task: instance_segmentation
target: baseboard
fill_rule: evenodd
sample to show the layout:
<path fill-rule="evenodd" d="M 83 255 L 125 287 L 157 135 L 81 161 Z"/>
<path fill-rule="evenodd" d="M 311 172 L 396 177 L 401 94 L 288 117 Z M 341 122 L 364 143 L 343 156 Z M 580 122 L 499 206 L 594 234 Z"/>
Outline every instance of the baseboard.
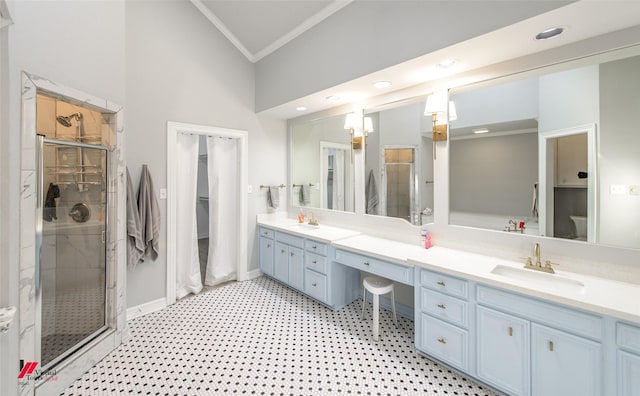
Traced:
<path fill-rule="evenodd" d="M 398 315 L 411 320 L 414 320 L 414 307 L 410 307 L 400 303 L 396 302 L 396 311 L 397 315 Z M 380 296 L 380 307 L 385 309 L 391 311 L 391 298 L 384 296 Z M 371 295 L 368 296 L 368 301 L 371 302 Z"/>
<path fill-rule="evenodd" d="M 249 280 L 257 278 L 261 276 L 262 276 L 262 271 L 261 273 L 260 269 L 256 269 L 246 273 L 246 278 L 241 280 Z"/>
<path fill-rule="evenodd" d="M 167 306 L 166 302 L 166 298 L 162 298 L 128 308 L 126 312 L 126 317 L 127 321 L 147 314 L 161 310 Z"/>

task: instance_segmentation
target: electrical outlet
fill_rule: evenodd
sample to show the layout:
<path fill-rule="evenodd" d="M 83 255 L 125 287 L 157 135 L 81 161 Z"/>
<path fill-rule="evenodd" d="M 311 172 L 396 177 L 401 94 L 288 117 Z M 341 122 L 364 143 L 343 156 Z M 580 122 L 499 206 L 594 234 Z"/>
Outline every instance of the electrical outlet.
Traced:
<path fill-rule="evenodd" d="M 634 196 L 640 196 L 640 185 L 630 185 L 628 188 L 628 194 Z"/>
<path fill-rule="evenodd" d="M 159 192 L 159 198 L 162 200 L 167 199 L 167 189 L 165 188 L 161 188 Z"/>
<path fill-rule="evenodd" d="M 253 189 L 252 185 L 248 185 L 247 190 L 247 191 L 250 195 L 253 191 Z"/>
<path fill-rule="evenodd" d="M 610 195 L 624 195 L 627 193 L 627 189 L 625 185 L 611 185 L 610 188 Z"/>

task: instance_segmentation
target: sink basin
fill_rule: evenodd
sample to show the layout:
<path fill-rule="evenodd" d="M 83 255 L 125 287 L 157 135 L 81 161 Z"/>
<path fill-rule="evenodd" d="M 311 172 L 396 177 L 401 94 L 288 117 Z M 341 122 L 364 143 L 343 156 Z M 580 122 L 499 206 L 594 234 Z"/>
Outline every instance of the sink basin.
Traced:
<path fill-rule="evenodd" d="M 521 268 L 516 268 L 497 264 L 491 272 L 492 274 L 502 276 L 513 279 L 527 282 L 527 286 L 538 287 L 553 291 L 569 291 L 584 294 L 584 284 L 579 281 L 554 274 L 550 274 L 533 270 Z"/>
<path fill-rule="evenodd" d="M 288 228 L 295 230 L 304 230 L 306 231 L 311 230 L 315 230 L 319 229 L 320 226 L 318 225 L 311 225 L 304 223 L 299 223 L 297 224 L 292 225 Z"/>

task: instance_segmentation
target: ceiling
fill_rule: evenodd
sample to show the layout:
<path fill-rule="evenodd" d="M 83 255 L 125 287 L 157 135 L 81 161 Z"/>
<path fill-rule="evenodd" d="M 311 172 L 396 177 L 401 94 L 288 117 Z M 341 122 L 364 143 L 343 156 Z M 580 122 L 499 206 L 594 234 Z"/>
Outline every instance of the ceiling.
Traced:
<path fill-rule="evenodd" d="M 365 102 L 376 97 L 385 96 L 391 101 L 425 94 L 419 90 L 424 84 L 454 77 L 476 69 L 588 39 L 626 28 L 640 25 L 640 0 L 581 0 L 491 32 L 408 61 L 314 93 L 263 111 L 259 114 L 281 119 L 289 119 L 340 106 Z M 276 50 L 352 2 L 354 0 L 300 0 L 296 1 L 252 0 L 223 1 L 219 0 L 190 0 L 251 62 L 255 62 Z M 544 41 L 537 41 L 533 39 L 536 34 L 553 26 L 563 26 L 566 32 L 556 38 Z M 445 59 L 453 59 L 457 61 L 454 67 L 447 69 L 440 69 L 435 66 Z M 371 86 L 376 81 L 390 81 L 392 85 L 381 90 Z M 338 102 L 327 101 L 330 96 L 340 97 Z"/>
<path fill-rule="evenodd" d="M 250 61 L 254 63 L 273 52 L 350 3 L 353 0 L 309 0 L 299 1 L 249 0 L 224 1 L 218 0 L 190 0 L 236 47 Z"/>

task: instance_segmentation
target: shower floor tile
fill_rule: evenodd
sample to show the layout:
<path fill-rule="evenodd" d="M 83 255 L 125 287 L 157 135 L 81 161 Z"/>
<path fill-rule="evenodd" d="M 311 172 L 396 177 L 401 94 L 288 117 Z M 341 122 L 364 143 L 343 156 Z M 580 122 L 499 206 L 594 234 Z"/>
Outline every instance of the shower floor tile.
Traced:
<path fill-rule="evenodd" d="M 396 328 L 388 312 L 381 313 L 381 340 L 374 343 L 371 334 L 371 319 L 360 320 L 361 299 L 338 311 L 333 311 L 299 293 L 265 277 L 250 281 L 233 283 L 181 301 L 163 310 L 130 321 L 131 339 L 92 368 L 66 390 L 63 395 L 103 395 L 121 392 L 155 395 L 213 395 L 225 393 L 311 395 L 355 394 L 434 395 L 496 395 L 493 391 L 416 353 L 413 342 L 414 325 L 412 321 L 400 317 Z"/>

